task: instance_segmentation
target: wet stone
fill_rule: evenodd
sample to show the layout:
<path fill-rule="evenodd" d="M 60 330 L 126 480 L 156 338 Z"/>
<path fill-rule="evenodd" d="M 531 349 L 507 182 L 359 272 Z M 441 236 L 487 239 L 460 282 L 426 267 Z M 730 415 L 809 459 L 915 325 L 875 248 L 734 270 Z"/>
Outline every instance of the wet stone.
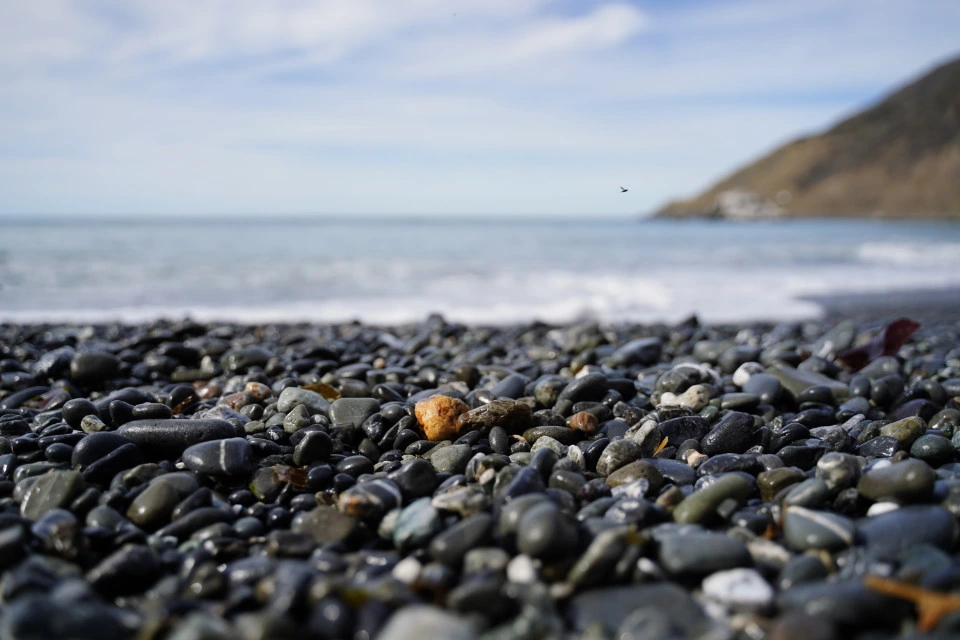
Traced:
<path fill-rule="evenodd" d="M 688 524 L 706 522 L 716 517 L 718 508 L 725 500 L 732 499 L 738 502 L 744 501 L 753 489 L 752 484 L 742 476 L 735 474 L 728 474 L 721 477 L 711 485 L 695 492 L 683 500 L 673 511 L 674 520 L 679 523 Z"/>
<path fill-rule="evenodd" d="M 75 471 L 50 471 L 33 480 L 24 495 L 20 505 L 21 516 L 30 520 L 36 520 L 52 509 L 67 507 L 75 496 L 80 493 L 82 486 L 82 481 L 79 473 Z"/>
<path fill-rule="evenodd" d="M 218 419 L 168 419 L 164 420 L 139 420 L 126 423 L 119 428 L 117 433 L 131 441 L 139 447 L 149 459 L 178 458 L 188 447 L 201 442 L 233 437 L 237 434 L 237 429 L 227 421 Z"/>
<path fill-rule="evenodd" d="M 596 465 L 597 473 L 608 476 L 618 469 L 640 458 L 643 452 L 642 447 L 633 440 L 623 439 L 611 442 L 603 451 Z"/>
<path fill-rule="evenodd" d="M 277 411 L 284 414 L 288 413 L 298 406 L 303 405 L 306 409 L 309 415 L 321 414 L 326 415 L 330 408 L 330 403 L 320 393 L 296 387 L 287 387 L 281 392 L 277 400 Z"/>
<path fill-rule="evenodd" d="M 498 399 L 462 414 L 458 419 L 457 426 L 461 431 L 476 430 L 487 432 L 495 426 L 499 426 L 509 433 L 519 433 L 532 426 L 532 411 L 527 403 L 506 399 Z"/>
<path fill-rule="evenodd" d="M 855 525 L 850 519 L 833 513 L 813 510 L 798 506 L 789 506 L 785 512 L 783 527 L 784 536 L 789 546 L 796 551 L 803 551 L 811 549 L 824 549 L 834 551 L 847 547 L 854 543 Z"/>
<path fill-rule="evenodd" d="M 469 445 L 453 445 L 436 449 L 429 454 L 430 462 L 438 473 L 463 473 L 466 469 L 467 463 L 473 455 L 473 451 Z"/>
<path fill-rule="evenodd" d="M 879 468 L 871 469 L 862 475 L 856 489 L 864 496 L 872 500 L 894 499 L 907 502 L 922 501 L 929 497 L 933 490 L 936 477 L 936 472 L 927 464 L 921 460 L 911 459 Z"/>
<path fill-rule="evenodd" d="M 380 402 L 372 398 L 340 398 L 331 403 L 328 411 L 331 424 L 336 425 L 348 424 L 355 428 L 360 428 L 365 420 L 380 410 Z"/>
<path fill-rule="evenodd" d="M 667 572 L 676 576 L 709 574 L 718 571 L 740 567 L 746 567 L 752 565 L 752 559 L 744 543 L 740 540 L 717 533 L 704 532 L 702 533 L 676 534 L 669 535 L 660 540 L 658 557 L 660 563 Z"/>
<path fill-rule="evenodd" d="M 904 550 L 924 544 L 930 545 L 946 551 L 951 550 L 957 537 L 957 525 L 952 515 L 940 506 L 928 505 L 915 505 L 905 507 L 862 520 L 859 527 L 859 533 L 868 549 L 888 558 L 892 558 Z"/>
<path fill-rule="evenodd" d="M 707 455 L 714 455 L 724 453 L 743 453 L 754 444 L 756 428 L 753 415 L 737 412 L 731 412 L 722 418 L 701 440 L 701 451 Z"/>
<path fill-rule="evenodd" d="M 192 471 L 212 476 L 225 477 L 234 477 L 248 474 L 255 467 L 255 462 L 252 448 L 246 439 L 237 437 L 200 443 L 187 448 L 184 452 L 182 458 L 186 467 Z"/>

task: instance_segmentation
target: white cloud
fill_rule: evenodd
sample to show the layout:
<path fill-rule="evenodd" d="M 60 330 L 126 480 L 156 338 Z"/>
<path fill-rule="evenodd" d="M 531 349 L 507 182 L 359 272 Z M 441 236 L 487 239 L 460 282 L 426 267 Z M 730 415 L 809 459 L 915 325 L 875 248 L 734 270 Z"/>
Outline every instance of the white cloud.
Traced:
<path fill-rule="evenodd" d="M 153 0 L 46 0 L 0 5 L 0 115 L 8 125 L 0 130 L 0 212 L 28 211 L 377 212 L 637 212 L 702 184 L 785 138 L 822 126 L 956 49 L 960 5 L 952 1 L 833 2 L 813 0 L 771 4 L 754 0 L 674 6 L 600 0 L 579 5 L 557 0 Z M 610 197 L 604 189 L 629 181 L 633 199 Z"/>

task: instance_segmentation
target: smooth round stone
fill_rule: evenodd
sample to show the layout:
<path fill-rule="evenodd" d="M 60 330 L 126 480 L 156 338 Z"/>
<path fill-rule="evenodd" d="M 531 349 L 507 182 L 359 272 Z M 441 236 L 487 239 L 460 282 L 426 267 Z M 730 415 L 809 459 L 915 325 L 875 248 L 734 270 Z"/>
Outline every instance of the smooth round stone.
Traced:
<path fill-rule="evenodd" d="M 751 394 L 757 397 L 760 403 L 774 405 L 779 401 L 782 391 L 782 386 L 779 380 L 773 376 L 765 373 L 760 373 L 751 376 L 742 386 L 743 392 Z"/>
<path fill-rule="evenodd" d="M 904 616 L 913 607 L 904 601 L 880 593 L 865 586 L 861 579 L 847 581 L 820 581 L 802 584 L 783 591 L 778 595 L 777 604 L 783 612 L 803 612 L 819 620 L 842 626 L 849 629 L 862 629 L 867 628 L 887 630 L 899 626 Z M 803 631 L 811 632 L 811 626 L 804 626 Z M 806 640 L 808 636 L 800 636 Z"/>
<path fill-rule="evenodd" d="M 114 476 L 122 471 L 135 467 L 143 463 L 145 459 L 142 451 L 134 443 L 127 443 L 113 450 L 86 467 L 83 471 L 82 476 L 85 481 L 98 484 L 108 484 Z"/>
<path fill-rule="evenodd" d="M 264 367 L 273 355 L 263 347 L 251 346 L 230 350 L 223 354 L 220 363 L 224 370 L 230 373 L 242 372 L 254 367 Z"/>
<path fill-rule="evenodd" d="M 429 553 L 433 559 L 449 567 L 458 568 L 468 551 L 484 544 L 490 533 L 493 522 L 492 516 L 486 512 L 474 514 L 462 520 L 436 536 L 429 544 Z"/>
<path fill-rule="evenodd" d="M 358 429 L 366 419 L 380 410 L 380 402 L 372 398 L 340 398 L 331 403 L 329 409 L 329 417 L 332 425 L 342 425 L 346 424 Z"/>
<path fill-rule="evenodd" d="M 792 505 L 813 508 L 820 506 L 829 500 L 831 496 L 829 488 L 823 480 L 819 478 L 809 478 L 794 486 L 788 491 L 783 500 L 783 505 Z"/>
<path fill-rule="evenodd" d="M 816 466 L 815 477 L 819 478 L 824 481 L 830 491 L 835 492 L 845 489 L 856 484 L 860 476 L 860 465 L 858 460 L 855 456 L 838 452 L 829 452 L 819 459 Z"/>
<path fill-rule="evenodd" d="M 823 560 L 815 555 L 800 554 L 792 557 L 779 573 L 776 583 L 779 590 L 784 590 L 800 584 L 824 580 L 830 574 Z"/>
<path fill-rule="evenodd" d="M 651 458 L 644 461 L 658 470 L 666 481 L 668 481 L 678 486 L 692 485 L 697 481 L 697 471 L 685 463 L 680 461 L 664 458 Z"/>
<path fill-rule="evenodd" d="M 757 477 L 757 484 L 761 494 L 761 499 L 765 502 L 770 502 L 781 491 L 787 487 L 800 482 L 806 479 L 805 472 L 795 467 L 784 467 L 762 472 Z"/>
<path fill-rule="evenodd" d="M 710 430 L 710 424 L 705 418 L 698 416 L 682 416 L 660 422 L 657 426 L 659 430 L 664 437 L 668 438 L 670 443 L 679 444 L 688 440 L 701 440 Z"/>
<path fill-rule="evenodd" d="M 654 495 L 658 493 L 664 484 L 664 478 L 660 471 L 647 460 L 637 460 L 617 469 L 606 478 L 606 482 L 609 486 L 614 487 L 626 485 L 638 480 L 646 480 L 649 484 L 649 491 Z"/>
<path fill-rule="evenodd" d="M 923 501 L 931 496 L 936 478 L 936 473 L 926 462 L 912 458 L 880 468 L 872 469 L 863 474 L 856 488 L 861 495 L 875 501 L 890 499 L 907 502 Z"/>
<path fill-rule="evenodd" d="M 911 456 L 921 459 L 931 465 L 936 466 L 952 461 L 954 459 L 956 451 L 951 440 L 940 435 L 929 434 L 921 436 L 914 441 L 911 447 L 910 452 Z"/>
<path fill-rule="evenodd" d="M 121 361 L 114 354 L 98 351 L 76 353 L 70 364 L 70 373 L 71 379 L 79 384 L 91 384 L 106 380 L 117 375 Z"/>
<path fill-rule="evenodd" d="M 690 575 L 702 575 L 752 564 L 751 556 L 745 544 L 740 540 L 717 533 L 703 532 L 704 533 L 672 534 L 661 538 L 658 557 L 661 565 L 669 574 L 677 576 Z"/>
<path fill-rule="evenodd" d="M 632 366 L 636 365 L 647 366 L 654 364 L 659 360 L 662 350 L 661 338 L 651 337 L 649 338 L 640 338 L 632 340 L 620 347 L 611 355 L 610 360 L 614 366 Z"/>
<path fill-rule="evenodd" d="M 734 385 L 742 389 L 749 379 L 755 375 L 762 374 L 765 370 L 764 366 L 757 362 L 744 362 L 734 372 L 731 379 Z"/>
<path fill-rule="evenodd" d="M 671 582 L 664 582 L 656 584 L 637 584 L 590 589 L 577 594 L 568 601 L 565 612 L 572 625 L 575 636 L 581 638 L 592 637 L 590 630 L 603 633 L 601 637 L 646 640 L 657 640 L 669 638 L 699 638 L 708 637 L 714 627 L 702 609 L 685 589 Z M 632 633 L 628 623 L 637 614 L 638 610 L 642 612 L 655 611 L 660 613 L 659 621 L 649 625 L 654 635 L 622 635 L 618 632 L 626 627 Z"/>
<path fill-rule="evenodd" d="M 148 588 L 162 575 L 163 569 L 160 561 L 155 551 L 145 546 L 129 544 L 114 552 L 105 558 L 88 572 L 85 577 L 88 583 L 99 593 L 109 597 L 116 597 L 120 595 L 130 595 L 140 593 Z"/>
<path fill-rule="evenodd" d="M 435 606 L 417 604 L 398 608 L 390 618 L 377 637 L 386 640 L 424 640 L 428 638 L 443 638 L 447 640 L 476 640 L 478 636 L 471 623 L 464 616 L 447 612 Z"/>
<path fill-rule="evenodd" d="M 23 517 L 29 520 L 36 520 L 52 509 L 67 508 L 73 499 L 81 492 L 83 484 L 79 472 L 51 470 L 35 478 L 29 478 L 29 488 L 24 492 L 20 505 L 20 512 Z"/>
<path fill-rule="evenodd" d="M 926 428 L 925 422 L 918 417 L 907 417 L 883 426 L 880 430 L 880 434 L 886 436 L 894 437 L 905 447 L 909 447 L 918 438 L 923 434 Z"/>
<path fill-rule="evenodd" d="M 570 571 L 567 577 L 567 582 L 578 587 L 587 587 L 601 584 L 610 574 L 624 555 L 629 545 L 630 529 L 626 527 L 614 527 L 602 531 L 597 534 L 587 549 L 580 557 Z"/>
<path fill-rule="evenodd" d="M 118 428 L 117 433 L 131 441 L 139 447 L 149 459 L 177 459 L 188 447 L 201 442 L 230 438 L 237 435 L 237 430 L 231 423 L 220 419 L 207 418 L 205 419 L 184 419 L 140 420 L 129 422 Z"/>
<path fill-rule="evenodd" d="M 316 462 L 322 462 L 327 460 L 333 449 L 333 442 L 329 435 L 322 431 L 308 431 L 296 446 L 293 455 L 295 464 L 304 467 Z"/>
<path fill-rule="evenodd" d="M 758 613 L 767 609 L 773 602 L 775 595 L 773 588 L 755 569 L 739 568 L 714 573 L 703 580 L 701 587 L 705 597 L 722 605 L 730 611 L 752 613 Z"/>
<path fill-rule="evenodd" d="M 673 515 L 675 522 L 683 524 L 693 524 L 707 521 L 717 516 L 717 508 L 725 501 L 731 499 L 741 504 L 750 494 L 753 489 L 752 483 L 739 474 L 727 474 L 720 477 L 712 484 L 690 495 L 674 508 Z"/>
<path fill-rule="evenodd" d="M 345 458 L 340 461 L 337 466 L 337 472 L 357 478 L 364 474 L 373 473 L 375 468 L 374 464 L 368 457 L 361 455 L 353 455 Z"/>
<path fill-rule="evenodd" d="M 604 476 L 608 476 L 618 469 L 640 458 L 643 452 L 641 445 L 632 440 L 626 439 L 622 439 L 611 442 L 603 451 L 597 463 L 596 468 L 598 473 Z"/>
<path fill-rule="evenodd" d="M 337 508 L 329 506 L 319 506 L 310 511 L 298 513 L 294 518 L 291 524 L 291 530 L 297 533 L 305 533 L 310 535 L 318 545 L 343 542 L 348 539 L 358 527 L 359 523 L 357 519 L 353 517 L 340 512 Z"/>
<path fill-rule="evenodd" d="M 913 505 L 861 520 L 858 531 L 867 548 L 886 558 L 893 558 L 902 551 L 923 544 L 927 544 L 949 552 L 957 538 L 957 524 L 950 512 L 940 506 L 930 505 Z"/>
<path fill-rule="evenodd" d="M 725 453 L 743 453 L 754 444 L 756 428 L 753 416 L 747 413 L 732 411 L 723 417 L 700 441 L 701 451 L 709 456 Z"/>
<path fill-rule="evenodd" d="M 66 402 L 61 409 L 63 418 L 73 429 L 80 429 L 81 422 L 87 415 L 93 415 L 99 417 L 97 409 L 93 402 L 84 398 L 75 398 Z"/>
<path fill-rule="evenodd" d="M 529 379 L 524 376 L 517 374 L 509 374 L 494 386 L 490 391 L 495 398 L 503 398 L 516 399 L 522 396 L 526 385 Z"/>
<path fill-rule="evenodd" d="M 220 440 L 204 442 L 191 446 L 185 450 L 182 457 L 185 465 L 192 471 L 212 476 L 229 477 L 245 475 L 251 472 L 255 466 L 255 462 L 252 448 L 247 440 L 243 438 L 236 437 Z"/>
<path fill-rule="evenodd" d="M 172 513 L 179 503 L 198 489 L 199 485 L 195 477 L 191 474 L 183 472 L 177 472 L 163 475 L 151 480 L 146 489 L 139 493 L 129 506 L 126 512 L 126 517 L 135 524 L 146 529 L 151 530 L 169 522 Z"/>
<path fill-rule="evenodd" d="M 438 510 L 432 505 L 430 497 L 423 497 L 416 500 L 400 511 L 393 530 L 393 541 L 398 550 L 402 553 L 426 546 L 432 538 L 443 530 L 443 523 Z"/>
<path fill-rule="evenodd" d="M 760 397 L 754 394 L 745 393 L 727 393 L 720 396 L 720 409 L 735 411 L 754 411 L 760 404 Z"/>
<path fill-rule="evenodd" d="M 330 408 L 330 403 L 320 394 L 316 392 L 296 387 L 288 387 L 282 390 L 277 400 L 277 411 L 281 413 L 288 413 L 298 406 L 303 405 L 307 410 L 309 415 L 321 414 L 326 415 Z"/>
<path fill-rule="evenodd" d="M 517 547 L 520 552 L 535 558 L 547 559 L 564 557 L 576 549 L 578 541 L 578 532 L 575 520 L 567 514 L 562 512 L 555 504 L 549 501 L 543 501 L 533 506 L 525 512 L 519 522 L 517 537 Z"/>
<path fill-rule="evenodd" d="M 548 425 L 530 428 L 523 432 L 523 438 L 529 443 L 535 443 L 540 439 L 545 437 L 550 438 L 562 445 L 571 445 L 580 441 L 584 436 L 583 432 L 563 426 Z"/>
<path fill-rule="evenodd" d="M 473 548 L 466 553 L 463 559 L 463 566 L 464 574 L 467 575 L 491 572 L 498 573 L 504 573 L 511 559 L 511 555 L 504 550 L 497 547 L 483 547 L 479 548 Z"/>
<path fill-rule="evenodd" d="M 473 456 L 473 449 L 468 445 L 450 445 L 452 446 L 434 449 L 429 455 L 430 461 L 437 472 L 454 474 L 463 473 L 466 469 L 467 464 Z"/>
<path fill-rule="evenodd" d="M 433 467 L 428 461 L 420 459 L 404 461 L 400 468 L 388 474 L 388 478 L 395 482 L 401 490 L 404 496 L 408 498 L 414 498 L 431 495 L 437 485 L 437 474 Z"/>
<path fill-rule="evenodd" d="M 99 460 L 111 452 L 131 442 L 128 438 L 113 432 L 103 432 L 86 435 L 74 448 L 71 462 L 72 466 L 77 467 L 82 470 Z"/>
<path fill-rule="evenodd" d="M 378 522 L 388 511 L 401 505 L 403 501 L 399 487 L 391 481 L 381 478 L 362 482 L 351 487 L 340 494 L 337 505 L 341 512 L 360 519 L 372 522 Z"/>
<path fill-rule="evenodd" d="M 532 412 L 530 406 L 526 403 L 504 398 L 499 398 L 460 415 L 457 419 L 457 427 L 461 433 L 473 430 L 478 430 L 484 433 L 488 432 L 495 426 L 499 426 L 511 433 L 521 432 L 532 425 Z"/>
<path fill-rule="evenodd" d="M 797 551 L 805 551 L 811 549 L 824 549 L 833 551 L 848 547 L 853 544 L 855 532 L 855 524 L 850 519 L 840 515 L 822 511 L 817 511 L 798 506 L 791 506 L 786 509 L 784 517 L 783 531 L 786 542 L 793 549 Z"/>

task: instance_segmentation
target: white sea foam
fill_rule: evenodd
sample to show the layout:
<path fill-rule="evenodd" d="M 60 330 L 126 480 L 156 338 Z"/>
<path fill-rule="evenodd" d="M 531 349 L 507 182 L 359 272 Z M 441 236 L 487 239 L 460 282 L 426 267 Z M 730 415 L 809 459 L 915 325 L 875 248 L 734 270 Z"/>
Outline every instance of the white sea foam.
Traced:
<path fill-rule="evenodd" d="M 249 322 L 360 320 L 388 325 L 416 321 L 435 311 L 457 321 L 498 325 L 537 319 L 561 324 L 588 318 L 606 321 L 677 321 L 695 313 L 707 322 L 812 318 L 822 311 L 805 296 L 960 287 L 960 228 L 816 223 L 750 226 L 698 225 L 622 225 L 609 228 L 585 225 L 555 228 L 547 225 L 505 230 L 482 225 L 427 228 L 319 228 L 292 234 L 290 228 L 231 229 L 220 226 L 202 233 L 150 230 L 156 248 L 139 251 L 137 230 L 75 228 L 53 236 L 16 228 L 0 236 L 0 320 L 19 322 L 145 321 L 160 317 Z"/>

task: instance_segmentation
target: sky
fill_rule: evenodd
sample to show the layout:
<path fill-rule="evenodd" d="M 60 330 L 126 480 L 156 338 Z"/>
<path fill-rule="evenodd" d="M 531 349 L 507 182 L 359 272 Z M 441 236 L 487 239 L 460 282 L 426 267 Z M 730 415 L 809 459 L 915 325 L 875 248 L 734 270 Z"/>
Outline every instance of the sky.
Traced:
<path fill-rule="evenodd" d="M 960 3 L 955 0 L 649 0 L 0 0 L 0 215 L 416 215 L 633 216 L 651 211 L 672 198 L 693 194 L 743 163 L 798 135 L 821 130 L 960 51 Z"/>

